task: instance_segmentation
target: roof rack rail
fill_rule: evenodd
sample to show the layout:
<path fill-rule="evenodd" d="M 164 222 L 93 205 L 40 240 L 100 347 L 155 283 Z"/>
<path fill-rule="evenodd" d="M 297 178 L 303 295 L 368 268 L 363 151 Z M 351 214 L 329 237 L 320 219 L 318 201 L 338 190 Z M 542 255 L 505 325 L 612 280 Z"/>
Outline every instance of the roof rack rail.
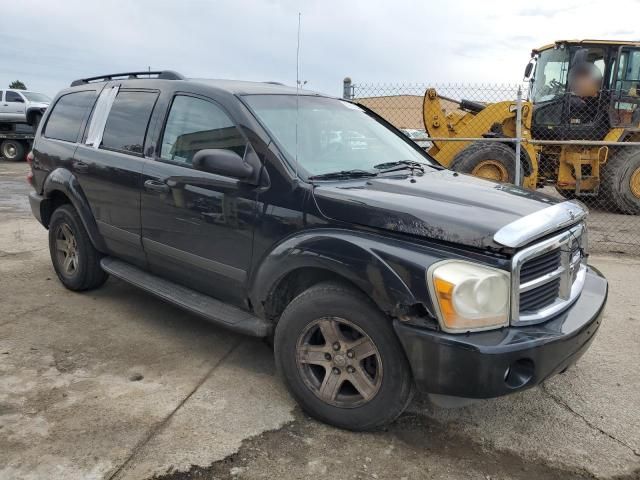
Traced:
<path fill-rule="evenodd" d="M 74 80 L 70 86 L 72 87 L 85 84 L 99 82 L 105 82 L 113 80 L 122 79 L 152 78 L 168 80 L 182 80 L 186 78 L 177 72 L 169 70 L 165 70 L 161 71 L 143 71 L 119 73 L 98 76 Z"/>

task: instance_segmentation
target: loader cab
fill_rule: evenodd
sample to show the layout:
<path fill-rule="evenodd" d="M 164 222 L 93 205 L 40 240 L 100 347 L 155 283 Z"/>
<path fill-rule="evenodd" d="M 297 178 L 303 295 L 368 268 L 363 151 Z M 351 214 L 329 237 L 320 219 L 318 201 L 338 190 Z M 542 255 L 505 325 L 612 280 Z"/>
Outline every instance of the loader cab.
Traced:
<path fill-rule="evenodd" d="M 617 49 L 616 64 L 612 69 L 611 76 L 611 102 L 610 117 L 612 126 L 627 128 L 638 128 L 640 125 L 640 47 L 621 46 Z"/>
<path fill-rule="evenodd" d="M 532 52 L 533 72 L 529 79 L 529 99 L 533 104 L 533 113 L 531 129 L 534 138 L 549 140 L 601 140 L 610 128 L 609 108 L 611 101 L 609 86 L 616 56 L 614 51 L 607 45 L 596 44 L 592 45 L 563 43 L 557 43 L 553 46 Z"/>

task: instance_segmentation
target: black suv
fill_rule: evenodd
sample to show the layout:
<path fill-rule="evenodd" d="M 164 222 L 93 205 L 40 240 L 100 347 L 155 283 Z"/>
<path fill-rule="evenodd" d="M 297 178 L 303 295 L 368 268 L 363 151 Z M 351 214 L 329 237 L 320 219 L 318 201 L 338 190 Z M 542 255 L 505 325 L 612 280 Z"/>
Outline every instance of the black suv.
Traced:
<path fill-rule="evenodd" d="M 49 231 L 49 246 L 55 271 L 66 288 L 79 291 L 100 287 L 110 274 L 232 330 L 272 340 L 277 366 L 293 396 L 311 416 L 348 429 L 371 429 L 393 420 L 404 410 L 417 386 L 438 403 L 453 404 L 463 399 L 495 397 L 530 387 L 573 364 L 588 347 L 598 329 L 608 290 L 606 279 L 586 263 L 586 210 L 577 202 L 563 202 L 509 185 L 491 182 L 445 170 L 403 134 L 367 108 L 340 99 L 271 83 L 189 79 L 170 71 L 119 74 L 78 80 L 57 96 L 39 126 L 31 154 L 32 212 Z"/>

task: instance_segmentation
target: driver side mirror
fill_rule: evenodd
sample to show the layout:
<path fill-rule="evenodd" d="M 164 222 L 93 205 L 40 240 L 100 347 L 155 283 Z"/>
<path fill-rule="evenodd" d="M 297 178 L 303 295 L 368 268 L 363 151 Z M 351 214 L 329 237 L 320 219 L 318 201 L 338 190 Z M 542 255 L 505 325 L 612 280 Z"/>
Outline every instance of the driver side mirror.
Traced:
<path fill-rule="evenodd" d="M 524 75 L 524 77 L 525 79 L 530 77 L 534 65 L 533 61 L 530 61 L 525 68 Z"/>
<path fill-rule="evenodd" d="M 193 158 L 192 165 L 194 169 L 204 171 L 210 173 L 233 178 L 251 183 L 256 175 L 255 168 L 250 164 L 245 162 L 242 157 L 233 151 L 225 149 L 204 149 L 197 152 Z"/>

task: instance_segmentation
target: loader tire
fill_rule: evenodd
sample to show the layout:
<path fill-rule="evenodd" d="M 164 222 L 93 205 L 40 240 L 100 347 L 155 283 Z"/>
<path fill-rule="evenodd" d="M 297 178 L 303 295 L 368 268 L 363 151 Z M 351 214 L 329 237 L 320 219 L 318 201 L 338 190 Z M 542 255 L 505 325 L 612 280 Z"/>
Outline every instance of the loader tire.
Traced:
<path fill-rule="evenodd" d="M 513 149 L 506 145 L 501 143 L 488 143 L 476 142 L 468 146 L 458 153 L 451 164 L 450 168 L 455 171 L 469 174 L 490 180 L 508 183 L 513 183 L 515 178 L 515 153 Z"/>
<path fill-rule="evenodd" d="M 621 213 L 632 215 L 640 215 L 640 149 L 631 147 L 623 147 L 616 151 L 601 168 L 601 188 L 603 196 L 603 207 L 613 208 Z"/>

